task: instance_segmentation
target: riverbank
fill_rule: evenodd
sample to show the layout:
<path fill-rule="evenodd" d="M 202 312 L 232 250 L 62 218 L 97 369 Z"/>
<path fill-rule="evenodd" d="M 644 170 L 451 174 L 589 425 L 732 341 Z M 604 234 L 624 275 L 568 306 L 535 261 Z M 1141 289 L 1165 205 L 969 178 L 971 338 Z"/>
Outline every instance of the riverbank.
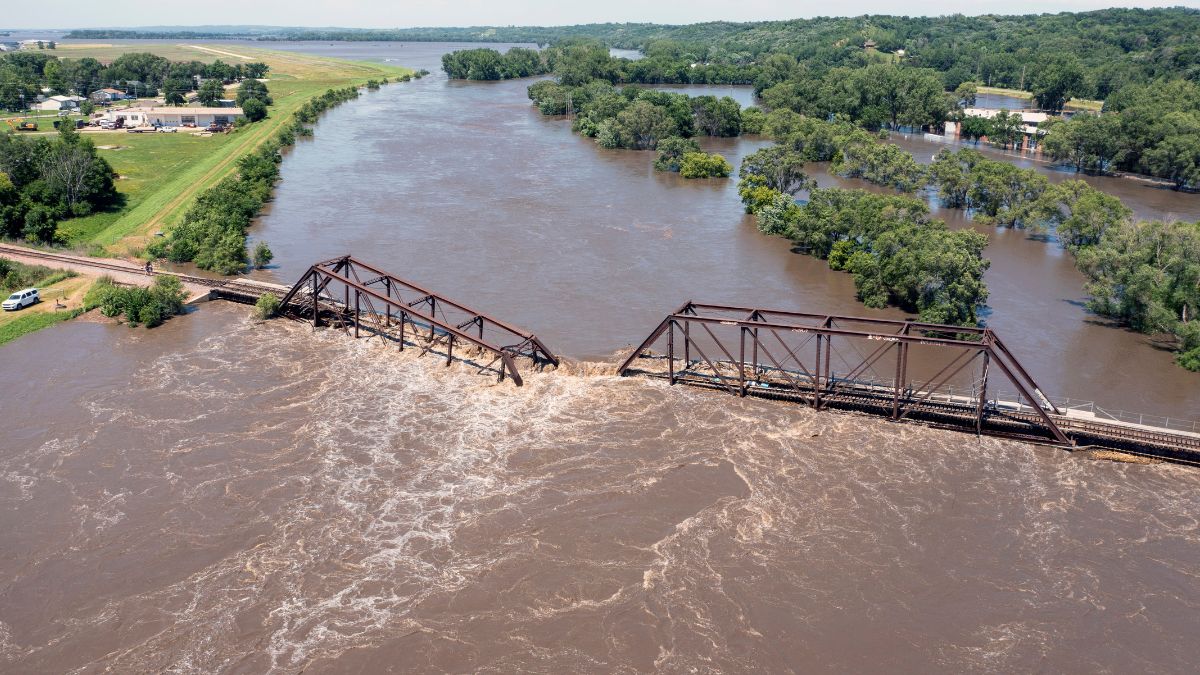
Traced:
<path fill-rule="evenodd" d="M 270 68 L 267 84 L 274 102 L 266 119 L 243 127 L 230 134 L 197 137 L 184 134 L 105 134 L 112 139 L 91 136 L 98 146 L 111 146 L 101 152 L 120 177 L 116 187 L 126 200 L 120 209 L 68 220 L 60 224 L 60 232 L 70 245 L 96 254 L 121 255 L 138 254 L 153 234 L 177 224 L 196 196 L 235 171 L 237 161 L 263 144 L 290 122 L 298 108 L 330 89 L 361 86 L 374 79 L 402 77 L 413 72 L 402 67 L 245 47 L 228 50 L 215 46 L 167 44 L 109 45 L 61 45 L 57 55 L 61 58 L 93 58 L 109 62 L 124 53 L 147 52 L 175 60 L 213 61 L 217 59 L 266 62 Z"/>

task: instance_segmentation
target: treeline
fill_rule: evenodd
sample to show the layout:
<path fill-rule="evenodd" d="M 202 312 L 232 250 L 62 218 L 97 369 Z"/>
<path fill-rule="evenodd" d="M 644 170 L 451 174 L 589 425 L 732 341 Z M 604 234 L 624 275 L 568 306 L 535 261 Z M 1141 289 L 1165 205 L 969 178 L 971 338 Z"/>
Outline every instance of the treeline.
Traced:
<path fill-rule="evenodd" d="M 443 69 L 451 79 L 484 80 L 499 80 L 525 77 L 543 74 L 549 72 L 550 66 L 542 53 L 537 50 L 521 48 L 512 48 L 503 54 L 493 49 L 482 48 L 478 49 L 462 50 L 444 54 L 442 58 Z"/>
<path fill-rule="evenodd" d="M 238 171 L 199 195 L 180 223 L 167 236 L 152 243 L 147 250 L 153 257 L 164 257 L 175 262 L 193 262 L 200 268 L 226 274 L 235 274 L 244 271 L 249 261 L 245 245 L 247 228 L 271 196 L 272 189 L 279 176 L 282 149 L 294 145 L 297 136 L 309 136 L 312 132 L 307 125 L 315 122 L 323 112 L 343 102 L 357 98 L 360 94 L 356 87 L 329 90 L 324 94 L 308 101 L 296 112 L 292 122 L 284 126 L 275 136 L 238 161 Z M 256 258 L 263 258 L 263 252 L 256 252 Z"/>
<path fill-rule="evenodd" d="M 567 40 L 539 51 L 514 47 L 504 54 L 488 48 L 455 51 L 443 56 L 443 69 L 451 78 L 462 79 L 495 80 L 549 73 L 554 73 L 566 85 L 579 85 L 598 79 L 615 84 L 754 84 L 764 69 L 758 64 L 734 64 L 696 63 L 691 55 L 668 43 L 654 45 L 646 58 L 635 60 L 611 56 L 607 47 L 600 42 L 589 40 Z"/>
<path fill-rule="evenodd" d="M 873 195 L 862 191 L 817 190 L 803 170 L 806 162 L 828 161 L 833 171 L 908 192 L 933 191 L 943 206 L 966 209 L 977 221 L 1053 234 L 1074 257 L 1076 266 L 1088 278 L 1089 309 L 1142 332 L 1170 333 L 1177 339 L 1180 365 L 1200 371 L 1200 322 L 1195 321 L 1200 298 L 1200 223 L 1135 222 L 1120 200 L 1076 179 L 1054 184 L 1037 171 L 990 159 L 973 149 L 942 150 L 929 167 L 921 166 L 906 152 L 848 124 L 816 120 L 787 111 L 771 111 L 763 127 L 777 142 L 744 158 L 738 192 L 764 233 L 791 237 L 801 249 L 828 260 L 831 268 L 853 273 L 860 299 L 871 307 L 892 304 L 920 313 L 923 319 L 957 323 L 974 322 L 975 308 L 986 300 L 980 269 L 973 261 L 983 251 L 977 239 L 948 236 L 938 222 L 929 220 L 925 201 L 900 195 Z M 933 296 L 916 293 L 913 278 L 925 279 Z M 807 204 L 797 205 L 793 195 L 812 188 Z M 964 274 L 959 283 L 946 286 L 947 274 Z"/>
<path fill-rule="evenodd" d="M 41 51 L 22 50 L 0 54 L 0 109 L 17 110 L 32 104 L 45 88 L 52 94 L 86 96 L 100 88 L 113 88 L 135 96 L 180 96 L 193 90 L 196 78 L 219 80 L 226 83 L 265 77 L 270 69 L 265 63 L 228 64 L 218 60 L 208 64 L 198 61 L 173 62 L 163 57 L 148 53 L 124 53 L 107 66 L 94 58 L 61 59 Z"/>
<path fill-rule="evenodd" d="M 69 217 L 86 215 L 114 204 L 120 198 L 114 186 L 115 173 L 107 161 L 98 155 L 95 147 L 89 139 L 83 138 L 69 125 L 63 124 L 57 136 L 29 137 L 19 136 L 11 132 L 0 134 L 0 235 L 9 238 L 22 238 L 30 242 L 47 243 L 54 241 L 58 221 Z"/>
<path fill-rule="evenodd" d="M 982 255 L 988 239 L 972 230 L 950 231 L 943 222 L 930 219 L 928 205 L 919 199 L 897 195 L 877 195 L 862 190 L 816 189 L 803 170 L 801 155 L 778 146 L 754 152 L 743 161 L 739 191 L 748 212 L 756 215 L 761 231 L 790 238 L 805 252 L 828 261 L 830 268 L 853 274 L 858 299 L 871 308 L 892 305 L 917 313 L 923 321 L 956 325 L 975 325 L 988 293 L 982 277 L 990 263 Z M 812 188 L 807 202 L 801 206 L 794 199 L 796 192 Z"/>
<path fill-rule="evenodd" d="M 1078 114 L 1068 120 L 1056 120 L 1047 126 L 1047 134 L 1042 142 L 1044 151 L 1054 159 L 1080 170 L 1102 172 L 1113 170 L 1137 172 L 1169 180 L 1176 188 L 1200 188 L 1200 84 L 1181 80 L 1127 86 L 1106 100 L 1103 115 Z"/>
<path fill-rule="evenodd" d="M 269 29 L 257 39 L 385 41 L 468 41 L 548 44 L 575 38 L 597 39 L 613 47 L 648 50 L 657 42 L 674 42 L 689 54 L 691 62 L 747 65 L 767 54 L 784 53 L 817 67 L 868 65 L 876 55 L 900 53 L 915 66 L 942 72 L 947 89 L 967 80 L 993 86 L 1034 90 L 1057 79 L 1078 86 L 1077 97 L 1102 99 L 1129 83 L 1142 83 L 1158 78 L 1200 79 L 1200 10 L 1181 7 L 1162 9 L 1110 9 L 1077 13 L 920 17 L 873 15 L 737 23 L 715 22 L 680 25 L 617 23 L 548 27 L 494 26 L 454 28 L 366 29 Z M 110 31 L 75 31 L 68 35 L 91 39 L 109 39 L 116 34 Z M 244 31 L 214 32 L 215 37 L 248 37 Z M 869 39 L 875 48 L 863 49 Z"/>
<path fill-rule="evenodd" d="M 878 52 L 893 54 L 901 51 L 918 66 L 945 72 L 947 89 L 972 79 L 994 87 L 1027 88 L 1038 83 L 1046 69 L 1063 65 L 1080 76 L 1080 97 L 1104 98 L 1125 84 L 1163 77 L 1195 79 L 1200 76 L 1200 10 L 1179 7 L 1164 9 L 1110 9 L 1077 13 L 920 17 L 873 15 L 737 23 L 711 22 L 686 25 L 615 23 L 550 27 L 494 26 L 452 28 L 364 29 L 326 29 L 278 28 L 264 29 L 257 39 L 384 41 L 468 41 L 548 44 L 571 38 L 594 38 L 614 47 L 647 50 L 656 42 L 677 42 L 693 56 L 692 62 L 748 64 L 765 54 L 784 53 L 818 66 L 863 65 L 871 57 L 862 46 L 870 39 Z M 109 39 L 119 36 L 115 31 L 74 31 L 68 36 L 89 39 Z M 247 30 L 213 31 L 212 37 L 246 38 Z M 139 37 L 166 37 L 170 35 L 133 32 Z"/>

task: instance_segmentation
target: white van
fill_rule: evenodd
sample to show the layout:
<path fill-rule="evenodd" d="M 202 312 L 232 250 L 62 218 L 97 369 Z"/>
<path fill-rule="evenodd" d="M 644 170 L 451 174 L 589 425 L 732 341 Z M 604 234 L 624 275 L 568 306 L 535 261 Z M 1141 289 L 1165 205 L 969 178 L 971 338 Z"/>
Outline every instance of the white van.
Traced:
<path fill-rule="evenodd" d="M 0 305 L 5 311 L 15 311 L 40 302 L 39 290 L 35 288 L 28 288 L 12 294 Z"/>

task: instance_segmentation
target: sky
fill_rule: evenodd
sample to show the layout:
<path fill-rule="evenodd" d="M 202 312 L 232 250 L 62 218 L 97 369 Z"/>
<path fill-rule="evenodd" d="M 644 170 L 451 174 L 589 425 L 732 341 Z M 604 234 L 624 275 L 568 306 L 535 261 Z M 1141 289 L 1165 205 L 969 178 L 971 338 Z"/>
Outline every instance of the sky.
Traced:
<path fill-rule="evenodd" d="M 200 3 L 150 3 L 121 0 L 57 0 L 52 13 L 34 10 L 51 6 L 44 3 L 20 5 L 25 11 L 9 11 L 0 15 L 0 27 L 11 29 L 211 25 L 331 26 L 372 28 L 387 27 L 499 25 L 558 25 L 601 22 L 693 23 L 716 20 L 745 21 L 800 18 L 815 16 L 877 14 L 938 15 L 955 13 L 974 14 L 1016 14 L 1090 10 L 1111 7 L 1153 7 L 1176 6 L 1200 7 L 1200 0 L 974 0 L 926 0 L 910 3 L 880 0 L 834 3 L 821 0 L 605 0 L 599 3 L 565 0 L 430 0 L 389 2 L 381 0 L 206 0 Z"/>

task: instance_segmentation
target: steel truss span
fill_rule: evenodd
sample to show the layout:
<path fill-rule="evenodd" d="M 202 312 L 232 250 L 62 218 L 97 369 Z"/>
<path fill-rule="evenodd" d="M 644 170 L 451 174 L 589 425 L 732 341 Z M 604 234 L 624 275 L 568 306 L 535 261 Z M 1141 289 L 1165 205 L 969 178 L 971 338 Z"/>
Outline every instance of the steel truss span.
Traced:
<path fill-rule="evenodd" d="M 1120 422 L 1052 402 L 1003 342 L 991 329 L 864 317 L 854 317 L 688 302 L 665 318 L 619 367 L 618 374 L 658 377 L 668 381 L 723 390 L 737 396 L 755 396 L 801 402 L 815 408 L 852 410 L 884 416 L 896 421 L 915 421 L 935 426 L 1069 447 L 1103 447 L 1188 462 L 1200 462 L 1200 434 Z"/>
<path fill-rule="evenodd" d="M 478 366 L 481 371 L 495 372 L 501 382 L 508 376 L 519 386 L 523 383 L 517 364 L 519 359 L 528 359 L 536 367 L 559 366 L 559 359 L 532 333 L 475 310 L 347 255 L 313 264 L 281 300 L 281 311 L 295 318 L 312 322 L 314 328 L 321 325 L 337 327 L 358 338 L 364 331 L 397 344 L 399 350 L 418 347 L 423 355 L 430 352 L 444 355 L 447 366 L 454 361 L 457 349 L 459 361 Z"/>

